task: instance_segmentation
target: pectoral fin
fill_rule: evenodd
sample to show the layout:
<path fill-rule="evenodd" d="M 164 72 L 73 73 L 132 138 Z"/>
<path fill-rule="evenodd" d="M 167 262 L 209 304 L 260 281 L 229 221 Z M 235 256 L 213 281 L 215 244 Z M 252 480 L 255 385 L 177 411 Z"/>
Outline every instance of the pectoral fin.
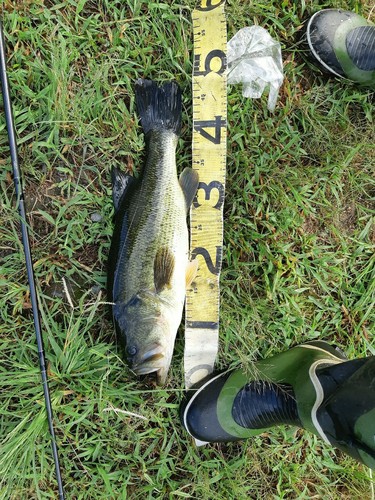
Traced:
<path fill-rule="evenodd" d="M 175 264 L 175 260 L 174 256 L 168 248 L 164 247 L 159 249 L 155 257 L 154 264 L 154 282 L 156 291 L 159 292 L 166 287 L 170 287 Z"/>
<path fill-rule="evenodd" d="M 186 271 L 185 279 L 186 281 L 186 288 L 188 288 L 196 277 L 198 269 L 198 260 L 196 257 L 195 259 L 189 262 Z"/>
<path fill-rule="evenodd" d="M 112 186 L 112 195 L 115 212 L 117 212 L 119 208 L 121 202 L 126 192 L 129 188 L 136 180 L 132 175 L 125 173 L 121 171 L 115 167 L 113 167 L 111 172 Z"/>
<path fill-rule="evenodd" d="M 198 173 L 190 167 L 186 167 L 181 174 L 179 178 L 179 182 L 185 197 L 186 211 L 188 211 L 192 203 L 198 187 L 199 181 L 198 177 Z"/>

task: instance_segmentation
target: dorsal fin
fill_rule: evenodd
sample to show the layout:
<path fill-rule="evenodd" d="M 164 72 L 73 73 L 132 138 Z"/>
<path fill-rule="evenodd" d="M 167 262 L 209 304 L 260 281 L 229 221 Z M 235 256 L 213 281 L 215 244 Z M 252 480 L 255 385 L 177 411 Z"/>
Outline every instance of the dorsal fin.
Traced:
<path fill-rule="evenodd" d="M 116 213 L 118 210 L 121 202 L 126 192 L 130 186 L 136 179 L 132 175 L 125 173 L 121 171 L 115 167 L 112 167 L 111 175 L 112 185 L 112 193 L 113 203 Z"/>
<path fill-rule="evenodd" d="M 159 249 L 155 257 L 154 264 L 154 281 L 156 292 L 160 292 L 164 287 L 170 287 L 175 263 L 175 259 L 173 253 L 166 247 L 164 247 Z"/>

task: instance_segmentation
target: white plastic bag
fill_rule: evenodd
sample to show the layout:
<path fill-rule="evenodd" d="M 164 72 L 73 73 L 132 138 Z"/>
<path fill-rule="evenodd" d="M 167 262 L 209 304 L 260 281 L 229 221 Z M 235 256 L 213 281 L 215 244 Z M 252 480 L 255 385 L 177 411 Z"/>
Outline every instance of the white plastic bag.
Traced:
<path fill-rule="evenodd" d="M 264 28 L 257 26 L 243 28 L 237 32 L 235 36 L 229 41 L 227 47 L 228 69 L 228 84 L 232 84 L 243 83 L 243 95 L 246 97 L 259 98 L 267 87 L 269 89 L 268 103 L 267 107 L 272 112 L 275 108 L 279 89 L 283 81 L 283 71 L 281 49 L 279 42 L 275 41 Z"/>

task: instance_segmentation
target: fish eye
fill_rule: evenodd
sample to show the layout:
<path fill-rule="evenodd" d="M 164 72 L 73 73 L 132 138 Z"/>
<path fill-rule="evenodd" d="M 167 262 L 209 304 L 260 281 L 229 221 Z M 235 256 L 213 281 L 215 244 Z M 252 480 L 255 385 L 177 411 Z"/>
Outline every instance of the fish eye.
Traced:
<path fill-rule="evenodd" d="M 131 356 L 132 356 L 136 355 L 137 351 L 136 345 L 135 347 L 134 345 L 132 346 L 127 347 L 127 353 Z"/>

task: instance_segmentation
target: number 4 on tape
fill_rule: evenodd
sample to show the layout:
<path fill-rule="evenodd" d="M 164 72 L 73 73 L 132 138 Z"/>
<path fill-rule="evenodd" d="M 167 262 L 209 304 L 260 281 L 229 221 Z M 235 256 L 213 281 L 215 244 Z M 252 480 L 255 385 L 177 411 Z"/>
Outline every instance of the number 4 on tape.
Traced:
<path fill-rule="evenodd" d="M 222 127 L 226 127 L 226 122 L 222 116 L 215 116 L 214 120 L 201 120 L 194 123 L 194 130 L 201 134 L 204 138 L 210 141 L 214 144 L 220 144 L 221 142 Z M 214 128 L 214 134 L 211 134 L 206 128 Z"/>

